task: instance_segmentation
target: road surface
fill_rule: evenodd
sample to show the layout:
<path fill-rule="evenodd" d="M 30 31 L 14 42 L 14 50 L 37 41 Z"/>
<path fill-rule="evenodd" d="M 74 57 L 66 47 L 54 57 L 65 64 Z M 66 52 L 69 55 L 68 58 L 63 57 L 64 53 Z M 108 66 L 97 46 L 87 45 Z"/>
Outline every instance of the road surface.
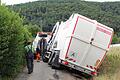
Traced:
<path fill-rule="evenodd" d="M 68 71 L 70 70 L 66 70 L 64 69 L 60 70 L 52 69 L 48 64 L 41 61 L 42 62 L 38 62 L 34 61 L 34 72 L 31 74 L 27 74 L 27 68 L 24 69 L 23 72 L 18 75 L 15 80 L 84 80 L 86 79 L 82 79 L 79 77 L 75 77 L 75 75 L 73 75 L 73 74 Z"/>

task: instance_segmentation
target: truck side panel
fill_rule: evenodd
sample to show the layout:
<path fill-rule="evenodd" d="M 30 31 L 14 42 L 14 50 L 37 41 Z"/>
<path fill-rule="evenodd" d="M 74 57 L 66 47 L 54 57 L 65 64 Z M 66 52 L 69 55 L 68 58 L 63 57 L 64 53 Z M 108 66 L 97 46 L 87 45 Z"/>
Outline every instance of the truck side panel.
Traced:
<path fill-rule="evenodd" d="M 67 51 L 70 43 L 71 43 L 71 38 L 72 40 L 71 35 L 73 33 L 74 27 L 77 21 L 75 20 L 77 20 L 77 16 L 76 15 L 73 19 L 67 20 L 65 23 L 64 21 L 64 25 L 60 25 L 63 26 L 63 27 L 60 33 L 59 38 L 58 45 L 61 46 L 60 49 L 60 59 L 65 60 L 66 54 Z"/>

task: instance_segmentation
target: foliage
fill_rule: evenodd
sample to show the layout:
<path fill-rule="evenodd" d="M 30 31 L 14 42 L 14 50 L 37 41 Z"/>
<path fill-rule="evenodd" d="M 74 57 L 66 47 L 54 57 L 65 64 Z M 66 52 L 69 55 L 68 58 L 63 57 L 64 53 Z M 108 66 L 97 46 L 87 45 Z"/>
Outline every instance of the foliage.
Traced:
<path fill-rule="evenodd" d="M 32 34 L 28 29 L 27 27 L 23 27 L 23 32 L 22 30 L 24 37 L 24 42 L 26 42 L 32 38 Z"/>
<path fill-rule="evenodd" d="M 24 22 L 26 23 L 24 24 L 30 24 L 28 23 L 37 24 L 39 27 L 40 25 L 43 29 L 43 31 L 51 31 L 52 29 L 52 28 L 57 21 L 64 21 L 69 18 L 71 14 L 76 13 L 78 13 L 85 16 L 98 21 L 99 22 L 113 28 L 115 32 L 119 32 L 120 30 L 120 2 L 105 2 L 101 3 L 97 2 L 86 2 L 83 0 L 51 0 L 41 0 L 39 1 L 26 3 L 24 4 L 20 4 L 12 6 L 8 6 L 15 11 L 20 13 L 20 15 L 24 16 L 26 18 Z"/>
<path fill-rule="evenodd" d="M 5 76 L 13 76 L 20 70 L 21 66 L 22 65 L 26 62 L 23 61 L 25 61 L 24 56 L 24 48 L 25 36 L 27 39 L 26 35 L 27 33 L 23 26 L 23 21 L 19 16 L 18 14 L 10 10 L 4 6 L 0 6 L 0 73 L 1 73 L 0 75 Z"/>
<path fill-rule="evenodd" d="M 120 47 L 114 47 L 110 48 L 110 49 L 107 54 L 107 56 L 103 63 L 100 67 L 99 74 L 96 78 L 95 80 L 119 80 L 120 78 L 119 74 L 120 76 L 120 69 L 119 71 L 120 65 L 120 56 L 119 51 L 120 53 Z"/>
<path fill-rule="evenodd" d="M 116 44 L 120 42 L 120 39 L 117 37 L 116 33 L 113 37 L 112 42 L 114 44 Z"/>
<path fill-rule="evenodd" d="M 36 25 L 28 24 L 30 25 L 26 25 L 23 27 L 27 28 L 28 31 L 31 32 L 32 36 L 35 37 L 37 33 L 38 32 L 42 31 L 40 27 Z"/>

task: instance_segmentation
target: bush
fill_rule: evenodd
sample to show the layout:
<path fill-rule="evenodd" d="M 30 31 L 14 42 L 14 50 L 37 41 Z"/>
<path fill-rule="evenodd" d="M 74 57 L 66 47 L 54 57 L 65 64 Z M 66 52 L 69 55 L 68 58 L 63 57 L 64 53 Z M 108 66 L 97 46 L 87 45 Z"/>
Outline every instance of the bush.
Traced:
<path fill-rule="evenodd" d="M 113 37 L 112 42 L 112 44 L 116 44 L 120 42 L 120 41 L 119 37 L 115 34 Z"/>
<path fill-rule="evenodd" d="M 108 52 L 106 57 L 104 61 L 100 67 L 99 71 L 99 75 L 94 79 L 97 80 L 119 80 L 120 78 L 119 74 L 120 76 L 120 53 L 119 55 L 120 51 L 120 47 L 112 47 Z"/>
<path fill-rule="evenodd" d="M 30 33 L 31 31 L 32 36 L 35 37 L 38 31 L 39 32 L 43 30 L 37 25 L 34 25 L 31 24 L 23 26 L 29 30 Z"/>
<path fill-rule="evenodd" d="M 23 26 L 23 21 L 19 16 L 18 14 L 10 10 L 4 6 L 0 6 L 0 72 L 2 76 L 13 76 L 18 72 L 21 67 L 21 65 L 23 65 L 25 60 L 24 57 L 24 44 L 26 39 L 27 39 L 26 35 L 28 35 L 29 37 L 27 30 L 25 30 L 25 28 Z"/>

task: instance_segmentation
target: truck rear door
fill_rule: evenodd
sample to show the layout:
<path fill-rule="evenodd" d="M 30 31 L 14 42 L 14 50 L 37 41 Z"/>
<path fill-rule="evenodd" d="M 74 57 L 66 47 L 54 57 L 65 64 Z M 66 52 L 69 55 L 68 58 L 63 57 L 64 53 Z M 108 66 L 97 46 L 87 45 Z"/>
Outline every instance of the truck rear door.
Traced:
<path fill-rule="evenodd" d="M 68 60 L 79 66 L 87 67 L 93 69 L 94 69 L 98 68 L 105 56 L 105 54 L 108 49 L 110 45 L 112 34 L 112 29 L 105 26 L 99 23 L 96 22 L 98 21 L 94 21 L 83 16 L 78 16 L 74 28 L 70 41 L 67 51 L 66 56 Z"/>
<path fill-rule="evenodd" d="M 93 38 L 93 36 L 95 32 L 96 28 L 94 24 L 94 21 L 89 20 L 89 19 L 82 16 L 78 16 L 76 20 L 76 25 L 75 23 L 74 29 L 72 33 L 72 34 L 68 48 L 66 55 L 66 56 L 70 62 L 71 61 L 72 61 L 76 64 L 80 66 L 81 65 L 83 65 L 83 61 L 86 56 L 86 53 L 87 55 L 89 49 L 91 45 L 90 46 L 91 38 Z"/>
<path fill-rule="evenodd" d="M 105 26 L 99 23 L 96 25 L 96 30 L 94 35 L 93 38 L 90 49 L 89 48 L 89 52 L 86 56 L 86 58 L 85 58 L 83 63 L 85 63 L 83 65 L 88 67 L 91 68 L 98 68 L 101 63 L 103 60 L 105 56 L 108 49 L 109 49 L 112 38 L 113 30 L 112 29 Z"/>

